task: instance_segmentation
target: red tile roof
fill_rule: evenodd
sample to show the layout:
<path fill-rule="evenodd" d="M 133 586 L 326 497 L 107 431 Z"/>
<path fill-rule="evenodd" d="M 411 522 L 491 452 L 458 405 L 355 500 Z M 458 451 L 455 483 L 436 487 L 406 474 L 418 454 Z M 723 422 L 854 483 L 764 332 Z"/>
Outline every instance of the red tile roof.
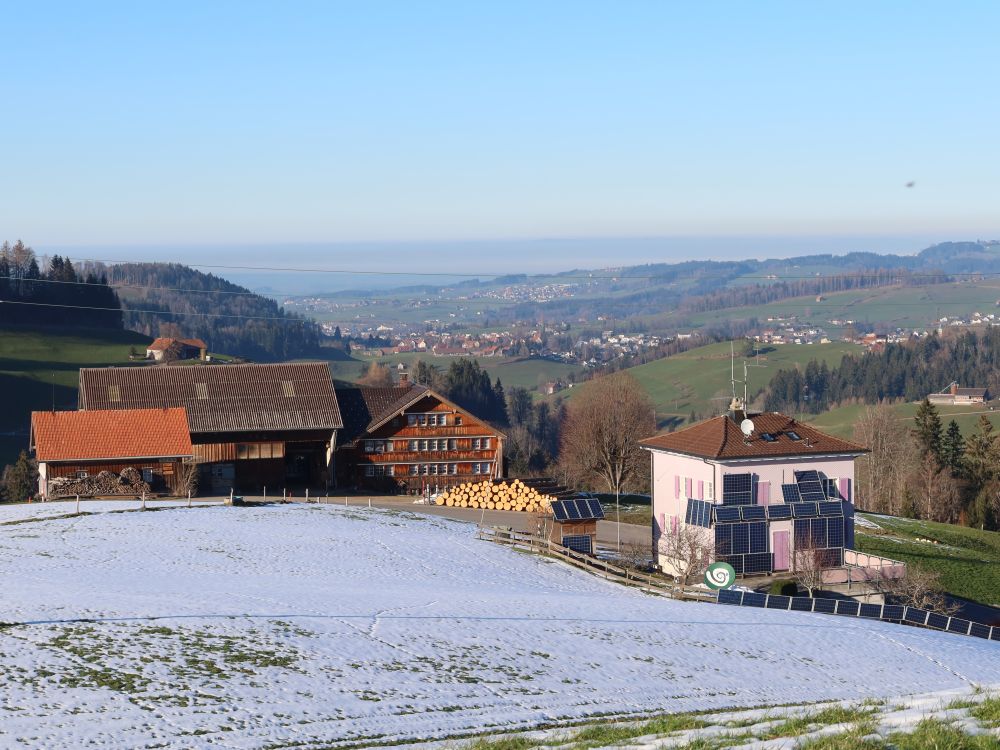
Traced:
<path fill-rule="evenodd" d="M 181 408 L 156 409 L 32 412 L 32 440 L 38 461 L 58 461 L 191 456 L 193 452 L 185 409 Z"/>
<path fill-rule="evenodd" d="M 639 442 L 644 447 L 718 460 L 805 456 L 828 454 L 856 454 L 868 452 L 865 447 L 827 434 L 783 414 L 773 412 L 750 415 L 755 430 L 746 439 L 738 424 L 728 416 L 719 416 L 671 433 L 658 435 Z M 775 437 L 772 442 L 763 438 L 765 434 Z M 790 431 L 801 439 L 796 440 L 789 436 Z"/>

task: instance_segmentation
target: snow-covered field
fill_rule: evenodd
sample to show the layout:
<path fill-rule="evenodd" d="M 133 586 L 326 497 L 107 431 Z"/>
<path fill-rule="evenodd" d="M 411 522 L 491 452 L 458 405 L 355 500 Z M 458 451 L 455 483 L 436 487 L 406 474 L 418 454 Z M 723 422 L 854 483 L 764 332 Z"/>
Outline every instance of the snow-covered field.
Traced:
<path fill-rule="evenodd" d="M 837 699 L 880 698 L 1000 682 L 1000 651 L 995 643 L 860 620 L 674 602 L 637 593 L 554 563 L 474 539 L 472 525 L 400 511 L 303 505 L 256 508 L 175 508 L 143 513 L 100 513 L 0 526 L 0 620 L 33 623 L 0 631 L 0 747 L 324 747 L 421 740 L 609 715 L 679 712 Z M 24 518 L 25 506 L 0 509 L 0 521 Z M 51 516 L 53 506 L 32 506 Z"/>

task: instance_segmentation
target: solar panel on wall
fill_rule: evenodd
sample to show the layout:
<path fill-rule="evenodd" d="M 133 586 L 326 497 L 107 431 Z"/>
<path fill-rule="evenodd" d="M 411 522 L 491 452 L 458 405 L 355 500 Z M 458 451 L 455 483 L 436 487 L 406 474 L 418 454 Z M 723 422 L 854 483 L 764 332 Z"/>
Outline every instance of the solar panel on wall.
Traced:
<path fill-rule="evenodd" d="M 766 520 L 767 516 L 766 506 L 741 506 L 742 519 L 746 521 Z"/>
<path fill-rule="evenodd" d="M 817 514 L 817 503 L 812 503 L 804 502 L 791 505 L 792 513 L 793 517 L 798 518 L 804 518 L 815 517 Z"/>
<path fill-rule="evenodd" d="M 750 554 L 744 556 L 744 570 L 745 574 L 757 573 L 760 574 L 767 574 L 771 572 L 773 567 L 772 561 L 772 557 L 770 553 L 760 553 L 758 554 Z"/>
<path fill-rule="evenodd" d="M 767 506 L 767 516 L 769 520 L 783 520 L 790 519 L 792 515 L 792 510 L 790 505 L 773 505 L 771 506 Z"/>
<path fill-rule="evenodd" d="M 794 473 L 799 490 L 803 500 L 808 501 L 823 501 L 827 500 L 824 488 L 824 482 L 820 477 L 818 472 L 814 470 L 808 470 Z"/>
<path fill-rule="evenodd" d="M 839 501 L 827 501 L 819 503 L 819 514 L 822 516 L 844 516 L 843 504 Z"/>
<path fill-rule="evenodd" d="M 784 503 L 796 503 L 801 501 L 801 497 L 798 485 L 796 484 L 782 484 L 781 487 Z"/>
<path fill-rule="evenodd" d="M 723 476 L 723 505 L 745 505 L 754 504 L 753 489 L 753 474 L 749 473 L 742 474 L 727 474 Z"/>
<path fill-rule="evenodd" d="M 592 548 L 591 537 L 587 535 L 562 536 L 562 546 L 584 554 L 592 554 Z"/>
<path fill-rule="evenodd" d="M 715 515 L 716 521 L 725 523 L 732 522 L 738 522 L 741 518 L 741 508 L 738 506 L 716 506 L 713 508 Z"/>

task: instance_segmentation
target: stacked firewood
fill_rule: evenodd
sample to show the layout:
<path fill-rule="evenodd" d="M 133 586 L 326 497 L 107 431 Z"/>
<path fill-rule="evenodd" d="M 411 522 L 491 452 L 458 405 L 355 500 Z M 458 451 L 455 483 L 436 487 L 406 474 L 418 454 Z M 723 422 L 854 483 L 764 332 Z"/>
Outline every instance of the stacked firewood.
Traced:
<path fill-rule="evenodd" d="M 129 495 L 141 496 L 150 492 L 150 485 L 143 481 L 139 471 L 131 467 L 127 467 L 119 474 L 107 471 L 102 471 L 95 475 L 82 478 L 71 478 L 67 477 L 53 478 L 49 483 L 49 496 L 54 497 L 70 497 L 78 495 L 82 497 Z"/>
<path fill-rule="evenodd" d="M 512 482 L 479 482 L 462 484 L 448 490 L 437 497 L 434 502 L 440 506 L 497 510 L 502 510 L 526 512 L 544 512 L 548 510 L 553 497 L 541 493 L 517 479 Z"/>

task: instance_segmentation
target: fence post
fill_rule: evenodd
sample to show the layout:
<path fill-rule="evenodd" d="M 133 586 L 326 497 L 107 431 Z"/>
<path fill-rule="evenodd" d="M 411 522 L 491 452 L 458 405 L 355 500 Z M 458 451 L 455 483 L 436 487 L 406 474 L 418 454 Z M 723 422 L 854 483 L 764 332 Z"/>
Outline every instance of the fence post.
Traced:
<path fill-rule="evenodd" d="M 141 508 L 142 510 L 146 510 L 146 495 L 145 491 L 143 491 L 141 497 Z"/>
<path fill-rule="evenodd" d="M 266 503 L 266 486 L 267 485 L 263 486 L 263 499 Z"/>
<path fill-rule="evenodd" d="M 370 510 L 372 507 L 372 500 L 369 496 L 368 501 L 368 506 Z"/>
<path fill-rule="evenodd" d="M 231 506 L 233 503 L 234 492 L 234 488 L 231 487 L 231 489 L 228 504 Z"/>
<path fill-rule="evenodd" d="M 287 502 L 287 488 L 283 488 L 283 495 L 282 502 L 285 503 Z"/>
<path fill-rule="evenodd" d="M 76 509 L 75 511 L 78 515 L 80 511 L 80 497 L 78 493 L 76 496 Z"/>
<path fill-rule="evenodd" d="M 305 499 L 308 504 L 310 502 L 309 497 L 309 488 L 307 487 L 305 491 Z"/>

